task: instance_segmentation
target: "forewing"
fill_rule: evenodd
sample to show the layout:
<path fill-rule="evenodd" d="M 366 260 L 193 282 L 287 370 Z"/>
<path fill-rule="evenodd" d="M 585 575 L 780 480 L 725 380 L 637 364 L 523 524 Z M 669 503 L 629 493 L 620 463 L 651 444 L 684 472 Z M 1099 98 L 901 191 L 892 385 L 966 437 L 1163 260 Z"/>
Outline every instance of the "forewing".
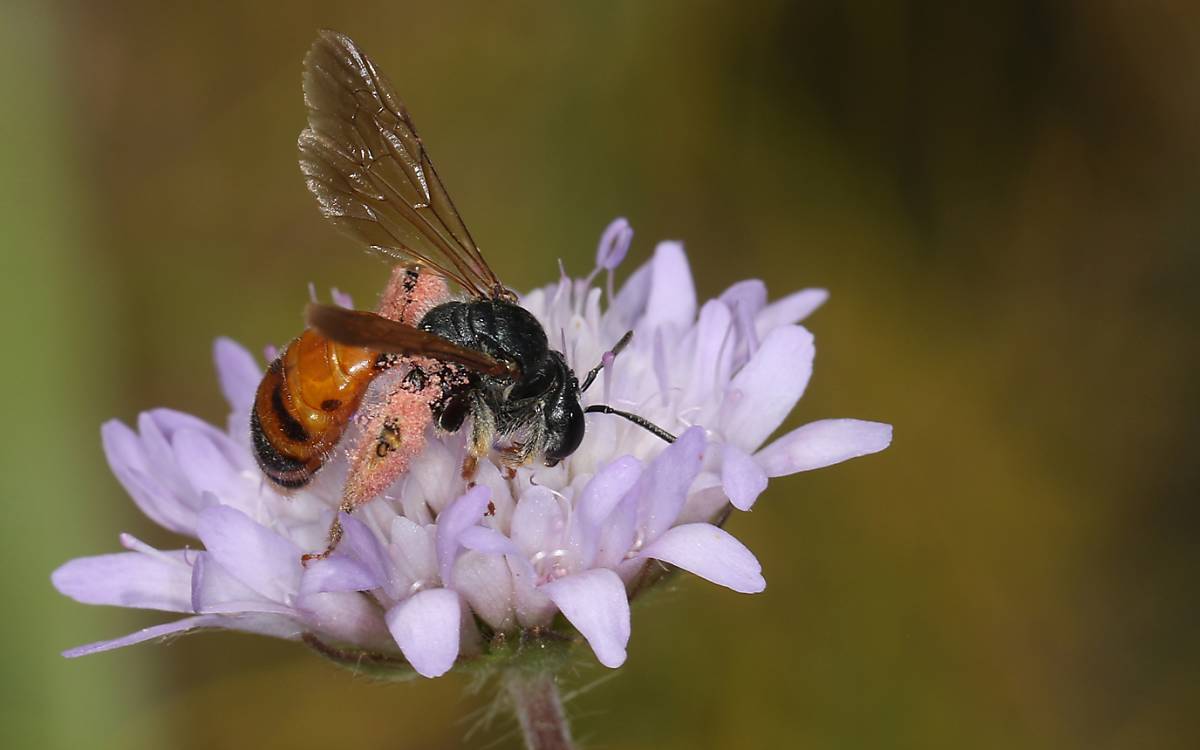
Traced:
<path fill-rule="evenodd" d="M 401 262 L 416 263 L 439 272 L 478 297 L 508 295 L 487 264 L 448 195 L 403 105 L 369 58 L 346 35 L 323 30 L 305 58 L 303 84 L 309 126 L 299 137 L 300 165 L 310 191 L 315 195 L 323 215 L 378 253 Z"/>
<path fill-rule="evenodd" d="M 511 377 L 516 375 L 511 366 L 481 352 L 463 347 L 428 331 L 389 319 L 374 313 L 352 310 L 330 305 L 310 304 L 306 310 L 307 323 L 328 339 L 347 345 L 407 356 L 425 356 L 462 365 L 477 372 L 499 377 Z"/>

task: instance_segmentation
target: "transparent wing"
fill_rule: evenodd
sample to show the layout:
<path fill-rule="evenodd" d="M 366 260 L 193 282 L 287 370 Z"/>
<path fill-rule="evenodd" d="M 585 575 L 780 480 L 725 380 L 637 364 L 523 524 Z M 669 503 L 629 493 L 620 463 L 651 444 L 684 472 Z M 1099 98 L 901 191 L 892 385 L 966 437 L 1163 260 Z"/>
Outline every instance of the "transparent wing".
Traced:
<path fill-rule="evenodd" d="M 439 178 L 402 102 L 368 57 L 346 36 L 329 30 L 322 31 L 304 60 L 303 90 L 308 111 L 308 128 L 299 135 L 300 167 L 323 215 L 378 253 L 402 263 L 416 263 L 441 274 L 478 297 L 511 297 L 484 259 Z"/>
<path fill-rule="evenodd" d="M 511 365 L 497 360 L 481 352 L 463 347 L 428 331 L 389 319 L 374 313 L 351 310 L 331 305 L 311 304 L 306 309 L 307 323 L 325 337 L 343 344 L 371 349 L 376 351 L 411 356 L 426 356 L 443 361 L 457 363 L 477 372 L 500 377 L 513 377 L 517 374 Z"/>

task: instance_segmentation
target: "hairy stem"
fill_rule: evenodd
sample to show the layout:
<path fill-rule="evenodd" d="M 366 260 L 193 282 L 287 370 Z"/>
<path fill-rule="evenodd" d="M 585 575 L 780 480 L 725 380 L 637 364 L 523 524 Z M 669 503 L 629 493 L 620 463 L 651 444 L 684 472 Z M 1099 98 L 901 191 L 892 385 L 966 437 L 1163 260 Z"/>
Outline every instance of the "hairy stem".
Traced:
<path fill-rule="evenodd" d="M 517 668 L 510 670 L 504 678 L 504 686 L 520 725 L 527 750 L 571 750 L 574 746 L 571 739 L 567 720 L 553 672 L 546 671 L 530 671 Z"/>

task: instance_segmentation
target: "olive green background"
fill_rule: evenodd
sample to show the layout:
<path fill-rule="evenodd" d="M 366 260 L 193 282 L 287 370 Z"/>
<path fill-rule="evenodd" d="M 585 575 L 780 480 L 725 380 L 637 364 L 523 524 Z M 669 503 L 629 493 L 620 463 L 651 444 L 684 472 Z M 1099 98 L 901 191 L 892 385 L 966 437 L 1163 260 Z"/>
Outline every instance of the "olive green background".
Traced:
<path fill-rule="evenodd" d="M 60 649 L 166 620 L 165 615 L 81 606 L 53 592 L 48 573 L 68 557 L 116 550 L 121 530 L 166 547 L 182 543 L 141 517 L 104 466 L 97 425 L 163 404 L 221 421 L 225 414 L 209 361 L 212 338 L 228 334 L 256 349 L 296 333 L 309 280 L 371 299 L 386 271 L 321 222 L 296 170 L 295 138 L 303 123 L 299 62 L 319 26 L 352 34 L 402 91 L 454 197 L 495 267 L 518 289 L 553 280 L 559 257 L 577 273 L 590 269 L 597 235 L 613 216 L 628 215 L 637 233 L 626 271 L 664 237 L 685 240 L 704 297 L 743 277 L 765 277 L 776 296 L 803 286 L 827 286 L 833 298 L 810 322 L 818 343 L 815 378 L 790 423 L 847 415 L 895 423 L 895 443 L 883 454 L 775 482 L 751 514 L 736 514 L 728 526 L 760 556 L 769 587 L 748 598 L 688 577 L 635 611 L 629 663 L 612 674 L 583 654 L 569 680 L 576 733 L 592 748 L 1130 748 L 1195 746 L 1199 727 L 1196 319 L 1200 313 L 1200 7 L 1182 2 L 764 3 L 358 3 L 5 3 L 0 13 L 0 304 L 6 337 L 0 495 L 5 503 L 0 745 L 16 748 L 372 748 L 517 747 L 508 719 L 468 735 L 495 695 L 458 677 L 381 687 L 340 672 L 295 645 L 242 635 L 208 634 L 65 662 Z"/>

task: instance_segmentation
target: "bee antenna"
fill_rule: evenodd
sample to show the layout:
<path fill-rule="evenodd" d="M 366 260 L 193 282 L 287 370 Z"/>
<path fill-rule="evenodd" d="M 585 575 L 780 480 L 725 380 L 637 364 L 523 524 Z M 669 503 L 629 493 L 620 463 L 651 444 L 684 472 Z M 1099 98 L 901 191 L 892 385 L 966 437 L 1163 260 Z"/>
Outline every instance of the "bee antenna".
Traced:
<path fill-rule="evenodd" d="M 631 339 L 633 334 L 632 330 L 626 332 L 613 348 L 603 356 L 600 363 L 590 370 L 580 388 L 581 393 L 586 391 L 592 384 L 609 359 L 616 356 L 627 346 Z"/>
<path fill-rule="evenodd" d="M 621 417 L 639 426 L 668 443 L 676 442 L 676 436 L 651 422 L 642 416 L 616 409 L 606 404 L 595 404 L 584 408 L 585 413 L 600 413 L 613 415 Z"/>

